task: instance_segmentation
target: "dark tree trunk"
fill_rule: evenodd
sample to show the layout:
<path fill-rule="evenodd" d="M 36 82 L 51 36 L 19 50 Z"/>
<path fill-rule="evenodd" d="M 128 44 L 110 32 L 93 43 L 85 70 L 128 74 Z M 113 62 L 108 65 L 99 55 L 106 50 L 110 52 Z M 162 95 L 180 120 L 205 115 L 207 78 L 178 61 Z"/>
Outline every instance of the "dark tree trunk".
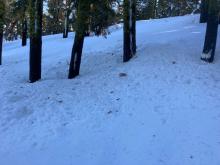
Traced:
<path fill-rule="evenodd" d="M 77 16 L 76 29 L 74 42 L 72 50 L 70 65 L 68 78 L 70 79 L 74 78 L 79 75 L 80 69 L 81 60 L 83 47 L 84 42 L 85 34 L 88 29 L 88 14 L 90 7 L 89 3 L 88 5 L 88 0 L 79 0 L 78 3 L 77 12 Z"/>
<path fill-rule="evenodd" d="M 2 49 L 3 45 L 3 32 L 4 22 L 5 8 L 5 1 L 0 0 L 0 66 L 2 63 L 2 50 L 3 48 Z"/>
<path fill-rule="evenodd" d="M 129 0 L 124 0 L 124 7 L 123 5 L 124 9 L 124 47 L 123 45 L 124 52 L 123 57 L 123 61 L 126 62 L 130 60 L 132 56 L 131 51 L 131 47 L 130 42 L 131 44 L 130 29 L 130 4 Z"/>
<path fill-rule="evenodd" d="M 2 54 L 3 40 L 3 31 L 4 30 L 0 29 L 0 65 L 2 65 Z"/>
<path fill-rule="evenodd" d="M 70 79 L 74 78 L 79 75 L 81 60 L 83 46 L 84 40 L 84 35 L 81 35 L 76 33 L 76 34 L 73 47 L 72 52 L 70 66 L 69 70 L 69 74 L 68 78 Z"/>
<path fill-rule="evenodd" d="M 68 38 L 69 26 L 69 12 L 67 11 L 65 11 L 65 18 L 64 27 L 63 38 Z"/>
<path fill-rule="evenodd" d="M 25 19 L 22 24 L 22 46 L 26 46 L 27 44 L 27 20 Z"/>
<path fill-rule="evenodd" d="M 209 3 L 209 0 L 202 0 L 200 10 L 201 10 L 200 19 L 200 23 L 206 23 L 208 18 Z"/>
<path fill-rule="evenodd" d="M 40 78 L 41 80 L 41 65 L 42 47 L 42 22 L 43 4 L 43 0 L 31 0 L 31 5 L 30 22 L 30 69 L 29 78 L 31 83 L 38 81 Z"/>
<path fill-rule="evenodd" d="M 136 0 L 133 0 L 132 7 L 132 31 L 131 29 L 132 33 L 131 31 L 132 35 L 132 50 L 133 52 L 132 53 L 133 55 L 136 54 Z"/>
<path fill-rule="evenodd" d="M 126 62 L 130 60 L 136 52 L 136 0 L 124 0 L 124 42 L 123 51 L 124 49 L 123 57 L 123 61 Z"/>
<path fill-rule="evenodd" d="M 131 49 L 130 45 L 131 47 L 130 42 L 131 42 L 130 39 L 130 18 L 129 9 L 130 7 L 129 0 L 124 0 L 124 38 L 123 53 L 123 61 L 126 62 L 130 60 L 131 58 Z"/>
<path fill-rule="evenodd" d="M 213 62 L 215 53 L 217 37 L 218 29 L 218 13 L 217 0 L 210 0 L 209 6 L 208 19 L 207 24 L 207 28 L 206 33 L 204 46 L 203 51 L 203 55 L 202 53 L 201 59 L 207 62 Z"/>

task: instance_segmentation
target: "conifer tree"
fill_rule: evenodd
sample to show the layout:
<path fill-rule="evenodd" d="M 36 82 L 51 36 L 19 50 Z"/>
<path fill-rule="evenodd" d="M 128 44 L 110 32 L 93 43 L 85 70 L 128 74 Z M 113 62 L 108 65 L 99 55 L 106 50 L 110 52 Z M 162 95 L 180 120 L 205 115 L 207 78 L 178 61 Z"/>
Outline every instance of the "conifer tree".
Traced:
<path fill-rule="evenodd" d="M 201 58 L 203 60 L 209 62 L 213 62 L 215 53 L 217 37 L 218 29 L 218 11 L 219 13 L 218 4 L 218 0 L 209 0 L 209 6 L 207 22 L 207 26 L 205 40 L 203 51 Z"/>
<path fill-rule="evenodd" d="M 29 76 L 30 82 L 34 82 L 40 79 L 41 79 L 41 65 L 42 47 L 42 24 L 43 6 L 43 0 L 29 0 L 29 4 L 30 4 L 29 8 L 30 22 L 30 29 L 29 27 L 30 33 L 30 71 Z"/>

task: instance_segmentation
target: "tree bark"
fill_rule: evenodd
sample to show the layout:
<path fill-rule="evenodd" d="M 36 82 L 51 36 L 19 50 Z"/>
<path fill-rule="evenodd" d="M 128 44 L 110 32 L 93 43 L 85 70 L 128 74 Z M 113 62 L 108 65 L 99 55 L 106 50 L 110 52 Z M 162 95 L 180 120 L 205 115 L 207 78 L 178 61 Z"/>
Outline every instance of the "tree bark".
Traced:
<path fill-rule="evenodd" d="M 0 65 L 2 65 L 2 54 L 3 40 L 3 30 L 0 26 Z"/>
<path fill-rule="evenodd" d="M 200 10 L 201 10 L 200 19 L 200 23 L 206 23 L 208 18 L 209 4 L 209 0 L 202 0 Z"/>
<path fill-rule="evenodd" d="M 124 0 L 124 34 L 123 57 L 123 61 L 126 62 L 130 60 L 136 52 L 136 0 Z"/>
<path fill-rule="evenodd" d="M 218 11 L 217 0 L 210 0 L 209 6 L 208 19 L 207 24 L 207 28 L 206 33 L 204 46 L 203 51 L 203 55 L 202 53 L 201 59 L 207 62 L 213 62 L 215 53 L 217 37 L 218 29 Z"/>
<path fill-rule="evenodd" d="M 26 46 L 27 44 L 27 21 L 25 18 L 22 24 L 22 46 Z"/>
<path fill-rule="evenodd" d="M 69 70 L 69 74 L 68 78 L 70 79 L 74 78 L 79 75 L 80 68 L 81 62 L 82 52 L 84 41 L 84 35 L 76 34 L 74 43 L 72 51 L 70 66 Z"/>
<path fill-rule="evenodd" d="M 76 29 L 74 42 L 72 50 L 70 65 L 69 69 L 69 73 L 68 78 L 70 79 L 74 78 L 79 75 L 80 69 L 81 59 L 83 47 L 86 30 L 88 29 L 88 15 L 90 7 L 90 4 L 88 4 L 87 0 L 79 0 L 79 2 L 77 10 L 77 16 Z"/>
<path fill-rule="evenodd" d="M 31 83 L 35 82 L 41 79 L 41 65 L 42 47 L 42 23 L 43 5 L 43 0 L 31 0 L 31 4 L 30 21 L 30 66 L 29 79 Z"/>

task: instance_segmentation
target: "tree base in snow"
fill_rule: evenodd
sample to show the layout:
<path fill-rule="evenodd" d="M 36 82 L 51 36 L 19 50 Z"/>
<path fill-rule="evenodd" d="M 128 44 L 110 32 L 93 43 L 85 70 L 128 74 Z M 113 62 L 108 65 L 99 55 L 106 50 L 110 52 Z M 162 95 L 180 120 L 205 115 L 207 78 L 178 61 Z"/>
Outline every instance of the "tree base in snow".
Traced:
<path fill-rule="evenodd" d="M 201 60 L 209 63 L 212 63 L 214 60 L 211 55 L 210 53 L 205 54 L 204 52 L 201 56 Z"/>

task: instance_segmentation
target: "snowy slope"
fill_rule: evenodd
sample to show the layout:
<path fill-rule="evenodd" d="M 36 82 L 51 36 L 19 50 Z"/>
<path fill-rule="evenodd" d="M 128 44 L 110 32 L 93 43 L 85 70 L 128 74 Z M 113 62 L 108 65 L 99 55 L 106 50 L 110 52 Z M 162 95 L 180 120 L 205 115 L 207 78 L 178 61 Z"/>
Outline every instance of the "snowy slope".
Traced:
<path fill-rule="evenodd" d="M 68 66 L 73 39 L 73 33 L 69 39 L 64 39 L 59 35 L 45 37 L 43 41 L 43 77 L 41 81 L 33 84 L 27 83 L 28 77 L 28 47 L 20 48 L 20 41 L 12 42 L 4 44 L 3 66 L 0 67 L 0 165 L 144 165 L 219 165 L 220 159 L 220 50 L 217 49 L 215 63 L 211 64 L 204 63 L 199 60 L 204 40 L 205 24 L 198 24 L 199 16 L 185 16 L 159 20 L 141 21 L 137 23 L 137 39 L 138 49 L 137 56 L 128 63 L 122 64 L 122 29 L 114 29 L 112 34 L 106 39 L 99 37 L 90 37 L 86 39 L 82 60 L 81 75 L 72 81 L 67 79 Z M 120 77 L 119 73 L 127 73 L 126 77 Z M 219 42 L 216 48 L 220 47 Z"/>

